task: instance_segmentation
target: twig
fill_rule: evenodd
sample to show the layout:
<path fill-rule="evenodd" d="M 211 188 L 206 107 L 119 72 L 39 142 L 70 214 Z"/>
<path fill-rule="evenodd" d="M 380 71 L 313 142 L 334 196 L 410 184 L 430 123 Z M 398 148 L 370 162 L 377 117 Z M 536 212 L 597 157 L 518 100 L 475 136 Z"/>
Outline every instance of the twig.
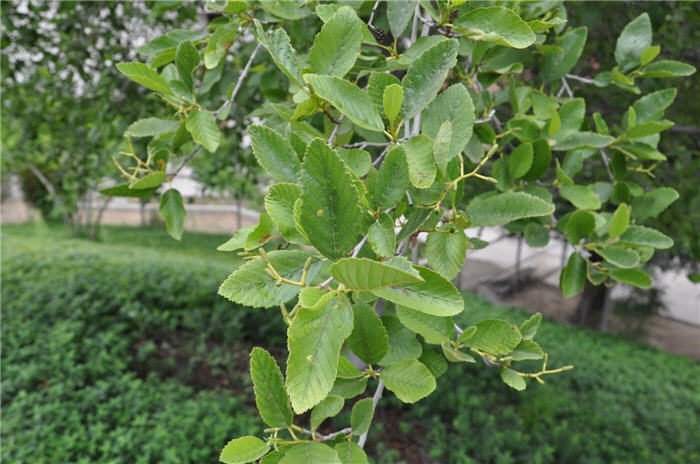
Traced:
<path fill-rule="evenodd" d="M 372 163 L 373 167 L 377 167 L 382 161 L 385 156 L 388 153 L 389 147 L 388 145 L 382 152 L 376 160 Z"/>
<path fill-rule="evenodd" d="M 301 428 L 302 432 L 307 434 L 318 438 L 322 441 L 327 441 L 335 438 L 340 435 L 346 435 L 352 433 L 352 427 L 348 427 L 326 435 L 312 433 L 311 431 L 305 428 Z"/>
<path fill-rule="evenodd" d="M 350 149 L 354 148 L 377 147 L 384 147 L 388 146 L 392 144 L 392 142 L 355 142 L 357 143 L 343 145 L 342 148 Z"/>
<path fill-rule="evenodd" d="M 342 114 L 337 120 L 337 122 L 329 138 L 328 142 L 328 146 L 332 148 L 333 146 L 334 141 L 339 131 L 341 124 L 345 118 L 345 114 Z"/>
<path fill-rule="evenodd" d="M 189 153 L 180 165 L 172 175 L 171 173 L 171 180 L 179 174 L 182 169 L 186 166 L 202 147 L 201 143 L 194 148 L 192 152 Z"/>
<path fill-rule="evenodd" d="M 568 84 L 568 82 L 565 77 L 562 77 L 561 79 L 563 87 L 569 97 L 572 98 L 574 97 L 573 93 L 571 89 Z"/>
<path fill-rule="evenodd" d="M 600 154 L 604 163 L 607 173 L 611 182 L 614 182 L 614 177 L 610 169 L 609 164 L 609 160 L 606 153 L 605 152 L 602 148 L 598 150 Z"/>
<path fill-rule="evenodd" d="M 373 21 L 377 10 L 381 0 L 377 0 L 374 5 L 371 11 L 370 17 L 368 21 L 367 26 L 371 29 L 373 26 Z"/>
<path fill-rule="evenodd" d="M 490 122 L 494 117 L 497 110 L 493 109 L 486 118 L 482 119 L 479 119 L 474 122 L 474 124 L 478 124 Z"/>
<path fill-rule="evenodd" d="M 376 391 L 373 396 L 373 409 L 376 409 L 378 403 L 382 396 L 384 388 L 383 380 L 379 380 Z M 366 442 L 369 430 L 368 428 L 359 438 L 357 443 L 362 449 Z"/>
<path fill-rule="evenodd" d="M 416 3 L 411 33 L 410 39 L 410 43 L 409 47 L 416 41 L 417 37 L 417 31 L 418 21 L 420 17 L 420 9 L 421 7 L 419 3 Z"/>
<path fill-rule="evenodd" d="M 243 82 L 247 76 L 250 70 L 252 64 L 257 55 L 262 47 L 262 43 L 258 43 L 258 44 L 254 50 L 251 54 L 244 68 L 239 77 L 235 87 L 229 100 L 230 103 L 232 104 L 236 97 L 241 87 Z"/>
<path fill-rule="evenodd" d="M 571 79 L 576 80 L 585 84 L 593 84 L 595 81 L 593 79 L 587 78 L 581 76 L 570 74 L 566 74 L 566 76 L 564 77 Z"/>

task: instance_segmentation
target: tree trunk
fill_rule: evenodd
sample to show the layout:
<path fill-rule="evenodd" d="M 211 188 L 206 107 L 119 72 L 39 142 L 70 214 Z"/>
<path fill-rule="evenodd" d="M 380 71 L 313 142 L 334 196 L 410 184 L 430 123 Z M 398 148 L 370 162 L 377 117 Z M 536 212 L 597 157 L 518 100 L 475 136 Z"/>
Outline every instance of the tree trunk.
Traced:
<path fill-rule="evenodd" d="M 603 312 L 610 312 L 610 304 L 608 295 L 609 289 L 603 285 L 595 286 L 587 281 L 584 288 L 578 305 L 574 314 L 571 319 L 571 322 L 576 325 L 590 327 L 598 327 L 606 323 L 607 315 Z M 607 304 L 609 309 L 605 310 Z"/>

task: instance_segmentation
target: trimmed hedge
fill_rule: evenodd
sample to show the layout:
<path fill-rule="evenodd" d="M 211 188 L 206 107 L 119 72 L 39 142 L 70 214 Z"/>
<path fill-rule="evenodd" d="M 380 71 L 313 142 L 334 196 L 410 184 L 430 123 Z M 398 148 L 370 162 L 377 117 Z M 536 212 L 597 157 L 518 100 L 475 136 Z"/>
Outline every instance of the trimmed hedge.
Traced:
<path fill-rule="evenodd" d="M 63 239 L 56 240 L 43 233 L 36 237 L 22 237 L 15 231 L 3 234 L 2 277 L 2 459 L 10 463 L 67 462 L 156 463 L 216 462 L 220 447 L 233 436 L 259 432 L 263 425 L 254 415 L 250 382 L 247 372 L 247 353 L 253 344 L 282 347 L 285 329 L 275 313 L 238 307 L 217 296 L 215 291 L 232 266 L 196 253 L 192 256 L 150 249 Z M 545 386 L 532 385 L 521 394 L 503 385 L 495 370 L 473 365 L 453 365 L 438 381 L 438 392 L 424 401 L 403 408 L 397 401 L 383 400 L 392 407 L 377 414 L 385 422 L 372 429 L 369 449 L 379 463 L 397 462 L 402 456 L 408 463 L 654 463 L 700 462 L 700 366 L 694 362 L 614 337 L 544 321 L 537 337 L 551 354 L 550 366 L 573 363 L 576 369 L 550 378 Z M 459 317 L 461 325 L 492 315 L 519 322 L 527 316 L 524 311 L 497 307 L 466 294 L 467 312 Z M 414 444 L 419 438 L 426 453 L 418 456 Z"/>

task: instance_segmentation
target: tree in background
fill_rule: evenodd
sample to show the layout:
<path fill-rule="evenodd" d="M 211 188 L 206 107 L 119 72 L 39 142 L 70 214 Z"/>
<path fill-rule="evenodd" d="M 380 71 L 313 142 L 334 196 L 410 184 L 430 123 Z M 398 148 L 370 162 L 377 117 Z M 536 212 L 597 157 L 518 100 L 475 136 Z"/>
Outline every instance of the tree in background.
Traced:
<path fill-rule="evenodd" d="M 2 115 L 3 173 L 19 172 L 27 199 L 36 205 L 47 219 L 61 218 L 74 233 L 96 235 L 100 213 L 93 214 L 89 208 L 82 213 L 77 204 L 97 189 L 104 177 L 117 174 L 112 159 L 122 147 L 124 128 L 147 108 L 153 108 L 155 98 L 144 93 L 143 89 L 118 78 L 113 63 L 136 58 L 135 46 L 175 23 L 183 24 L 193 17 L 195 10 L 191 7 L 172 11 L 150 10 L 144 2 L 49 2 L 25 1 L 2 2 L 2 82 L 3 92 Z"/>

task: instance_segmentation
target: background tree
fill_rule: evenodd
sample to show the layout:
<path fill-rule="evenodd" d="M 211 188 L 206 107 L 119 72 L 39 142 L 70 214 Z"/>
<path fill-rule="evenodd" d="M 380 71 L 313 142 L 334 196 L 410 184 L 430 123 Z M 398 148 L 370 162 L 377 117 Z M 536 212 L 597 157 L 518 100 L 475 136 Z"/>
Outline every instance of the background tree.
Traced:
<path fill-rule="evenodd" d="M 3 173 L 19 172 L 26 198 L 37 206 L 47 219 L 60 218 L 76 233 L 89 233 L 94 236 L 99 217 L 88 210 L 82 215 L 78 205 L 90 192 L 94 192 L 105 176 L 118 174 L 112 162 L 122 143 L 124 129 L 147 108 L 151 108 L 155 100 L 137 86 L 118 79 L 113 63 L 138 56 L 135 47 L 173 23 L 186 24 L 196 11 L 190 6 L 176 11 L 149 10 L 144 2 L 50 2 L 24 1 L 2 2 L 2 68 L 3 104 L 2 116 L 3 158 Z"/>

